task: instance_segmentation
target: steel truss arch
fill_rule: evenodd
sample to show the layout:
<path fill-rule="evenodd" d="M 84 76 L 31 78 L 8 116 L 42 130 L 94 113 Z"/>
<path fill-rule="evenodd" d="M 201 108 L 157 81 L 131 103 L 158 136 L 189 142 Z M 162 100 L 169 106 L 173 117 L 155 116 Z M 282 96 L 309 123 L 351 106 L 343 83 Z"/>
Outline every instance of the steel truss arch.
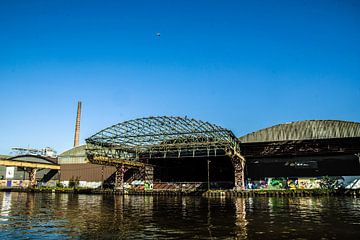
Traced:
<path fill-rule="evenodd" d="M 130 160 L 139 160 L 142 158 L 149 158 L 172 154 L 182 152 L 186 153 L 191 152 L 194 157 L 200 156 L 204 155 L 204 150 L 206 150 L 206 155 L 211 155 L 220 154 L 221 150 L 240 152 L 238 140 L 230 130 L 221 127 L 210 123 L 185 117 L 173 117 L 163 116 L 155 117 L 141 118 L 120 123 L 104 129 L 85 140 L 88 146 L 88 155 L 99 155 L 107 157 L 115 157 Z"/>
<path fill-rule="evenodd" d="M 87 157 L 90 162 L 105 165 L 114 165 L 112 166 L 126 165 L 136 167 L 144 167 L 149 159 L 164 158 L 214 157 L 226 155 L 230 157 L 235 169 L 235 188 L 243 188 L 244 176 L 243 172 L 245 161 L 240 152 L 240 142 L 231 131 L 222 127 L 203 121 L 185 117 L 160 116 L 156 117 L 141 118 L 127 121 L 106 128 L 86 139 L 87 147 Z"/>

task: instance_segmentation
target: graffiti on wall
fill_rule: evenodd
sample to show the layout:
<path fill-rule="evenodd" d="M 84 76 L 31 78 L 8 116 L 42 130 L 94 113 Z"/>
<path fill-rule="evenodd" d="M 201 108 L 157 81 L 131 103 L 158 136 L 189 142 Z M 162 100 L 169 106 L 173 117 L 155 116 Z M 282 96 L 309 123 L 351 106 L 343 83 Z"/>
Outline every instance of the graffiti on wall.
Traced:
<path fill-rule="evenodd" d="M 320 179 L 314 178 L 263 178 L 265 179 L 256 180 L 248 179 L 247 182 L 247 189 L 267 189 L 271 190 L 284 189 L 315 189 L 320 188 Z"/>
<path fill-rule="evenodd" d="M 316 189 L 320 188 L 320 181 L 319 179 L 305 178 L 299 178 L 298 181 L 298 188 L 301 189 Z"/>
<path fill-rule="evenodd" d="M 268 188 L 267 179 L 255 180 L 248 179 L 247 184 L 247 189 L 266 189 Z"/>
<path fill-rule="evenodd" d="M 286 185 L 286 179 L 282 178 L 269 178 L 269 189 L 284 189 Z"/>

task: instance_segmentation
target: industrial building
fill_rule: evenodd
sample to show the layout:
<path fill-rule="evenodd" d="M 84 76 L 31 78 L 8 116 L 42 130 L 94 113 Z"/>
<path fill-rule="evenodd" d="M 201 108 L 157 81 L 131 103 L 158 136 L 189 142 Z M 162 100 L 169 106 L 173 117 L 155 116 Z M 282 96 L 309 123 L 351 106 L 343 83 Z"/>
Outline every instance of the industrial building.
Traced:
<path fill-rule="evenodd" d="M 186 117 L 171 117 L 167 116 L 140 118 L 119 123 L 102 130 L 87 138 L 84 145 L 79 145 L 80 131 L 81 102 L 79 102 L 75 127 L 74 147 L 55 157 L 46 155 L 55 153 L 46 148 L 44 153 L 34 152 L 27 152 L 14 157 L 0 156 L 1 185 L 10 186 L 5 171 L 9 165 L 9 160 L 14 162 L 16 167 L 10 179 L 18 185 L 30 181 L 36 181 L 44 184 L 51 179 L 66 185 L 75 180 L 83 187 L 97 188 L 106 186 L 121 189 L 135 183 L 155 189 L 165 184 L 186 187 L 244 189 L 248 181 L 253 180 L 288 178 L 314 178 L 324 176 L 360 176 L 360 123 L 356 122 L 329 120 L 310 120 L 279 124 L 247 134 L 239 138 L 235 136 L 231 130 L 207 122 Z"/>
<path fill-rule="evenodd" d="M 281 177 L 302 176 L 306 177 L 319 176 L 343 176 L 360 175 L 360 123 L 343 121 L 317 120 L 303 121 L 281 124 L 267 128 L 251 133 L 239 138 L 241 142 L 241 152 L 246 159 L 247 171 L 247 176 L 255 178 L 268 177 Z"/>
<path fill-rule="evenodd" d="M 61 167 L 61 171 L 59 179 L 64 185 L 68 185 L 69 181 L 77 179 L 81 187 L 89 187 L 94 188 L 102 186 L 102 183 L 106 180 L 115 172 L 115 168 L 110 166 L 104 166 L 90 163 L 87 158 L 86 153 L 86 145 L 80 145 L 66 151 L 62 153 L 58 156 L 58 161 Z"/>
<path fill-rule="evenodd" d="M 98 184 L 108 179 L 115 182 L 116 168 L 123 172 L 122 177 L 126 180 L 135 180 L 131 176 L 136 175 L 140 178 L 145 179 L 145 173 L 141 171 L 146 165 L 151 166 L 151 173 L 150 180 L 156 184 L 165 182 L 198 183 L 205 183 L 209 180 L 213 186 L 244 187 L 244 180 L 241 173 L 248 179 L 257 179 L 283 177 L 355 176 L 360 175 L 360 123 L 344 121 L 324 120 L 317 120 L 303 121 L 281 124 L 260 130 L 235 139 L 231 131 L 209 123 L 187 118 L 171 117 L 153 117 L 149 118 L 137 119 L 115 125 L 101 131 L 87 139 L 87 152 L 86 145 L 76 147 L 59 155 L 59 162 L 61 166 L 61 181 L 67 181 L 71 178 L 77 177 L 81 180 L 88 181 Z M 239 167 L 236 174 L 234 159 L 236 153 L 233 148 L 238 146 L 240 157 L 237 162 L 244 165 L 243 171 Z"/>

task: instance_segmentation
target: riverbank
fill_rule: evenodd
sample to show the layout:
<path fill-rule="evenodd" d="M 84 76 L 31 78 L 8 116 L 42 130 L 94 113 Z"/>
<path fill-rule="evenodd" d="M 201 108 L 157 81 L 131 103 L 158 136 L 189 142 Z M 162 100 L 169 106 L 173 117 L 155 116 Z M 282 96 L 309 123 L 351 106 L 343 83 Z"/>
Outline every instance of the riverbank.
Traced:
<path fill-rule="evenodd" d="M 360 189 L 302 189 L 280 190 L 244 190 L 240 191 L 226 190 L 195 191 L 189 192 L 174 190 L 161 191 L 151 190 L 143 191 L 145 190 L 135 190 L 115 191 L 111 189 L 96 189 L 80 188 L 78 189 L 66 188 L 1 188 L 0 191 L 5 192 L 17 192 L 48 193 L 58 193 L 81 194 L 94 194 L 129 195 L 147 195 L 170 196 L 193 196 L 216 197 L 300 197 L 323 196 L 351 196 L 360 197 Z"/>

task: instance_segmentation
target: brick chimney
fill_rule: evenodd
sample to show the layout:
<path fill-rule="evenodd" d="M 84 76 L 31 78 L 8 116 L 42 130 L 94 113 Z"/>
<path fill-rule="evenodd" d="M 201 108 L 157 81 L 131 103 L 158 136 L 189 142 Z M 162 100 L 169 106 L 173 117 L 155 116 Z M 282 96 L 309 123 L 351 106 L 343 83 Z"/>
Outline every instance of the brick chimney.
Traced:
<path fill-rule="evenodd" d="M 80 125 L 81 109 L 81 101 L 78 102 L 77 113 L 75 129 L 74 143 L 74 147 L 80 146 L 79 145 L 80 129 Z"/>

